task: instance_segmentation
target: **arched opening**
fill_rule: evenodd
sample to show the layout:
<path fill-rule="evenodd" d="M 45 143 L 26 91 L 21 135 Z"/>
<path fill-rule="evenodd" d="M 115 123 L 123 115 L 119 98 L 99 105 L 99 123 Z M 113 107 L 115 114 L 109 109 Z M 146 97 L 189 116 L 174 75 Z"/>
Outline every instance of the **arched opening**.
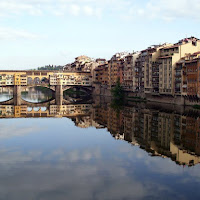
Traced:
<path fill-rule="evenodd" d="M 12 99 L 13 97 L 13 88 L 11 87 L 0 87 L 0 102 L 5 102 Z"/>
<path fill-rule="evenodd" d="M 34 109 L 31 107 L 27 107 L 27 111 L 30 112 Z"/>
<path fill-rule="evenodd" d="M 44 76 L 41 80 L 41 84 L 49 84 L 49 79 L 48 79 L 45 77 Z"/>
<path fill-rule="evenodd" d="M 41 107 L 41 111 L 43 112 L 47 111 L 47 107 Z"/>
<path fill-rule="evenodd" d="M 27 85 L 33 85 L 33 79 L 30 77 L 28 77 L 27 80 Z"/>
<path fill-rule="evenodd" d="M 35 107 L 32 109 L 36 112 L 38 112 L 40 109 L 40 107 Z"/>
<path fill-rule="evenodd" d="M 28 102 L 33 103 L 40 103 L 47 102 L 53 99 L 54 93 L 52 90 L 46 87 L 40 86 L 32 86 L 34 87 L 30 87 L 25 91 L 27 92 L 22 92 L 22 96 L 21 94 L 22 99 Z"/>
<path fill-rule="evenodd" d="M 34 80 L 34 85 L 39 85 L 40 83 L 40 78 L 39 77 L 35 77 Z"/>

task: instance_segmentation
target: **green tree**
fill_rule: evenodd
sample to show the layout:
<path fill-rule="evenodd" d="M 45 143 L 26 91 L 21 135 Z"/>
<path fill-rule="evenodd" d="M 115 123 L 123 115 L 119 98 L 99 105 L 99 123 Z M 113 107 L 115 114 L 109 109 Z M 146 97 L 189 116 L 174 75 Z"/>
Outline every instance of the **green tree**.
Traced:
<path fill-rule="evenodd" d="M 117 112 L 117 116 L 119 116 L 120 111 L 123 109 L 124 103 L 124 92 L 123 88 L 120 83 L 120 81 L 118 78 L 116 85 L 111 91 L 113 99 L 112 98 L 111 107 L 112 108 Z"/>
<path fill-rule="evenodd" d="M 124 91 L 122 86 L 121 86 L 119 78 L 118 79 L 116 85 L 111 91 L 112 95 L 114 99 L 122 99 L 120 100 L 124 99 Z"/>

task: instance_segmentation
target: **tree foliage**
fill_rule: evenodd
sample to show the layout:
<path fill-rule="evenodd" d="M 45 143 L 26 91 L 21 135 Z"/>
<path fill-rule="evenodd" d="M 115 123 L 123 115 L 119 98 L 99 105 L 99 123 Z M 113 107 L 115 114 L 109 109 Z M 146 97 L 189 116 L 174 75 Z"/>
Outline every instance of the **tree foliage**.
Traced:
<path fill-rule="evenodd" d="M 116 111 L 118 116 L 119 116 L 120 111 L 123 109 L 124 103 L 124 92 L 123 88 L 120 83 L 120 81 L 118 78 L 116 85 L 111 91 L 113 99 L 112 98 L 111 107 L 112 108 Z"/>
<path fill-rule="evenodd" d="M 59 66 L 49 65 L 45 65 L 47 66 L 39 67 L 38 66 L 38 70 L 62 70 L 63 68 L 63 66 Z"/>
<path fill-rule="evenodd" d="M 120 83 L 120 81 L 118 78 L 116 85 L 111 91 L 112 95 L 114 99 L 120 99 L 118 100 L 122 99 L 120 100 L 124 99 L 124 92 L 123 88 Z"/>

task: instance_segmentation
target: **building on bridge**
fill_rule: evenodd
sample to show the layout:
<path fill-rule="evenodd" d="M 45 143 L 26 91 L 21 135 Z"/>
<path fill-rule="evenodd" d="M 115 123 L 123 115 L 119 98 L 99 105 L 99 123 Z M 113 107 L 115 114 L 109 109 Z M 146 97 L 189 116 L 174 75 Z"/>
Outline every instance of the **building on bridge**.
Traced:
<path fill-rule="evenodd" d="M 91 86 L 92 84 L 92 78 L 91 73 L 87 72 L 69 72 L 49 71 L 12 71 L 4 70 L 6 71 L 1 70 L 0 73 L 0 87 L 11 86 L 39 86 L 46 85 L 54 86 L 58 85 L 71 86 Z"/>

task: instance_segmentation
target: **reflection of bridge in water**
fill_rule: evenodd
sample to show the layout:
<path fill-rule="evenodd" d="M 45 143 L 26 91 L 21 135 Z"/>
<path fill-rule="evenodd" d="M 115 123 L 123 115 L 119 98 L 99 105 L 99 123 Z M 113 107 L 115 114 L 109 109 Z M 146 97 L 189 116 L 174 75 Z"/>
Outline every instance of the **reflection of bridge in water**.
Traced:
<path fill-rule="evenodd" d="M 59 105 L 51 104 L 47 106 L 44 104 L 43 106 L 39 105 L 33 107 L 25 105 L 16 106 L 12 105 L 0 105 L 0 118 L 28 118 L 37 117 L 35 118 L 42 117 L 77 117 L 90 116 L 91 114 L 91 104 L 77 104 Z"/>
<path fill-rule="evenodd" d="M 66 99 L 61 96 L 57 96 L 44 102 L 36 103 L 30 102 L 25 100 L 18 96 L 14 96 L 12 99 L 2 102 L 0 102 L 0 118 L 31 117 L 65 117 L 78 116 L 85 115 L 89 114 L 89 111 L 91 107 L 91 99 L 87 100 L 88 99 L 75 99 L 71 97 L 66 97 Z"/>

